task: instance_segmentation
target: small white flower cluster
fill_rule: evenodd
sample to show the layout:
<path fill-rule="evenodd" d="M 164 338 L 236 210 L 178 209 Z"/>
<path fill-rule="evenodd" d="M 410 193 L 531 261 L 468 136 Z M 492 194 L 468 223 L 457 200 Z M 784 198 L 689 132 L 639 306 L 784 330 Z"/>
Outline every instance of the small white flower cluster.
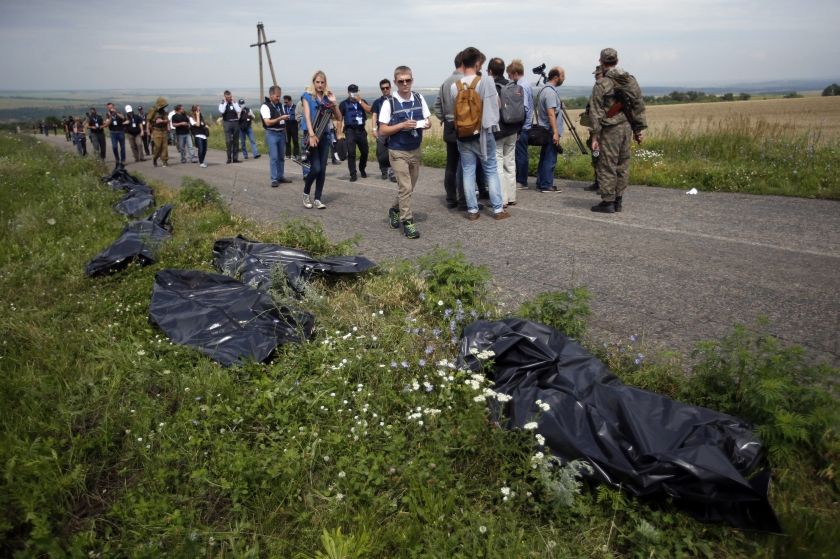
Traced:
<path fill-rule="evenodd" d="M 474 347 L 470 349 L 470 354 L 474 355 L 478 359 L 483 361 L 490 359 L 495 356 L 495 352 L 491 350 L 486 350 L 480 351 Z"/>
<path fill-rule="evenodd" d="M 424 422 L 423 417 L 433 417 L 439 415 L 441 412 L 441 410 L 436 408 L 424 408 L 420 406 L 417 406 L 412 413 L 407 414 L 406 418 L 410 421 L 416 421 L 419 426 L 423 426 Z"/>
<path fill-rule="evenodd" d="M 500 490 L 503 497 L 503 501 L 507 501 L 515 496 L 515 492 L 512 491 L 510 487 L 504 486 L 500 488 Z"/>
<path fill-rule="evenodd" d="M 548 403 L 543 402 L 542 400 L 538 399 L 535 403 L 538 408 L 540 408 L 541 411 L 546 412 L 550 411 L 550 407 Z"/>

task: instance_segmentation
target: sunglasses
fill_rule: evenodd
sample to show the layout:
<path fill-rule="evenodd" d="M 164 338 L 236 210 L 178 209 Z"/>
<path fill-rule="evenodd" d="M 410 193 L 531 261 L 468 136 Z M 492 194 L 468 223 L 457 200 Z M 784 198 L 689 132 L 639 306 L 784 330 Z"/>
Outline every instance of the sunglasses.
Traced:
<path fill-rule="evenodd" d="M 410 78 L 408 79 L 395 80 L 397 84 L 404 85 L 411 84 L 413 81 L 414 80 Z"/>
<path fill-rule="evenodd" d="M 381 91 L 390 90 L 390 86 L 382 86 L 380 87 Z"/>

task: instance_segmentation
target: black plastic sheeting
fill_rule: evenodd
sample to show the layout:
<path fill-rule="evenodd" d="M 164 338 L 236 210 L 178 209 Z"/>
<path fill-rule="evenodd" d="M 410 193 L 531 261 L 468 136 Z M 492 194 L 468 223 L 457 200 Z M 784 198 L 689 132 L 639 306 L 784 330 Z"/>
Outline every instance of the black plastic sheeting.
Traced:
<path fill-rule="evenodd" d="M 304 251 L 267 243 L 254 242 L 239 236 L 235 238 L 225 238 L 216 241 L 214 245 L 214 265 L 221 272 L 240 279 L 245 283 L 260 289 L 266 289 L 271 286 L 272 270 L 281 266 L 289 284 L 296 293 L 303 293 L 306 284 L 314 273 L 333 275 L 354 274 L 366 271 L 376 266 L 373 262 L 362 256 L 335 256 L 318 259 Z"/>
<path fill-rule="evenodd" d="M 278 345 L 289 342 L 300 342 L 311 337 L 314 326 L 313 315 L 283 307 L 278 309 L 269 295 L 228 276 L 200 271 L 166 269 L 156 274 L 149 311 L 149 322 L 157 325 L 173 342 L 193 347 L 214 360 L 226 366 L 249 361 L 263 362 L 270 356 Z"/>
<path fill-rule="evenodd" d="M 172 206 L 167 204 L 159 208 L 145 220 L 131 222 L 125 226 L 119 238 L 111 245 L 87 264 L 85 271 L 86 275 L 90 277 L 109 274 L 122 270 L 135 260 L 144 266 L 154 263 L 158 249 L 161 243 L 171 237 L 171 226 L 169 222 Z"/>
<path fill-rule="evenodd" d="M 125 195 L 114 207 L 115 211 L 130 217 L 136 217 L 143 214 L 155 206 L 155 200 L 152 189 L 139 179 L 128 173 L 123 169 L 117 167 L 110 176 L 103 177 L 103 181 L 110 185 L 112 189 L 126 191 Z"/>
<path fill-rule="evenodd" d="M 477 321 L 466 328 L 461 341 L 459 361 L 476 371 L 480 366 L 473 352 L 492 351 L 494 364 L 488 374 L 495 383 L 493 390 L 513 397 L 504 405 L 494 400 L 497 418 L 508 418 L 507 428 L 523 428 L 526 423 L 536 421 L 548 448 L 563 461 L 585 460 L 594 468 L 591 477 L 629 491 L 638 496 L 671 496 L 676 504 L 700 520 L 711 522 L 724 522 L 739 528 L 781 532 L 781 528 L 768 500 L 769 471 L 762 471 L 747 480 L 758 468 L 762 453 L 761 443 L 746 423 L 736 418 L 704 408 L 680 403 L 660 395 L 624 385 L 596 358 L 571 339 L 551 328 L 525 320 L 512 318 L 497 322 Z M 549 404 L 550 411 L 539 410 L 536 400 Z"/>

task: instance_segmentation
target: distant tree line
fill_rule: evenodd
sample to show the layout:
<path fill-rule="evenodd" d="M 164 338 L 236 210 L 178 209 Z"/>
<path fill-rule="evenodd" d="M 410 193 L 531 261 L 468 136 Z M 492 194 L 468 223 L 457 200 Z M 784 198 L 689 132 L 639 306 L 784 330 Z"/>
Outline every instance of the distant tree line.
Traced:
<path fill-rule="evenodd" d="M 647 105 L 660 105 L 686 103 L 700 103 L 726 101 L 745 101 L 751 98 L 750 93 L 726 93 L 722 95 L 709 94 L 704 91 L 673 91 L 665 95 L 659 96 L 644 96 L 644 100 Z M 565 101 L 566 108 L 584 108 L 588 102 L 588 97 L 581 96 Z"/>
<path fill-rule="evenodd" d="M 833 83 L 827 87 L 822 91 L 822 96 L 835 96 L 840 95 L 840 87 L 837 83 Z"/>

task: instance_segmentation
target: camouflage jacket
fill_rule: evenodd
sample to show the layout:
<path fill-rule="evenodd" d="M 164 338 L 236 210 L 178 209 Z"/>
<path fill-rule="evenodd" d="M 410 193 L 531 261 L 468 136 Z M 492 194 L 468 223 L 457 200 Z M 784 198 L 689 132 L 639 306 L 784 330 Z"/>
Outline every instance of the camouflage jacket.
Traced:
<path fill-rule="evenodd" d="M 641 90 L 635 78 L 624 70 L 616 67 L 609 69 L 603 77 L 595 83 L 589 103 L 589 112 L 593 134 L 599 134 L 602 128 L 613 126 L 629 122 L 634 132 L 647 128 L 644 102 Z M 617 111 L 612 117 L 607 115 L 616 103 L 621 103 L 622 109 Z"/>

